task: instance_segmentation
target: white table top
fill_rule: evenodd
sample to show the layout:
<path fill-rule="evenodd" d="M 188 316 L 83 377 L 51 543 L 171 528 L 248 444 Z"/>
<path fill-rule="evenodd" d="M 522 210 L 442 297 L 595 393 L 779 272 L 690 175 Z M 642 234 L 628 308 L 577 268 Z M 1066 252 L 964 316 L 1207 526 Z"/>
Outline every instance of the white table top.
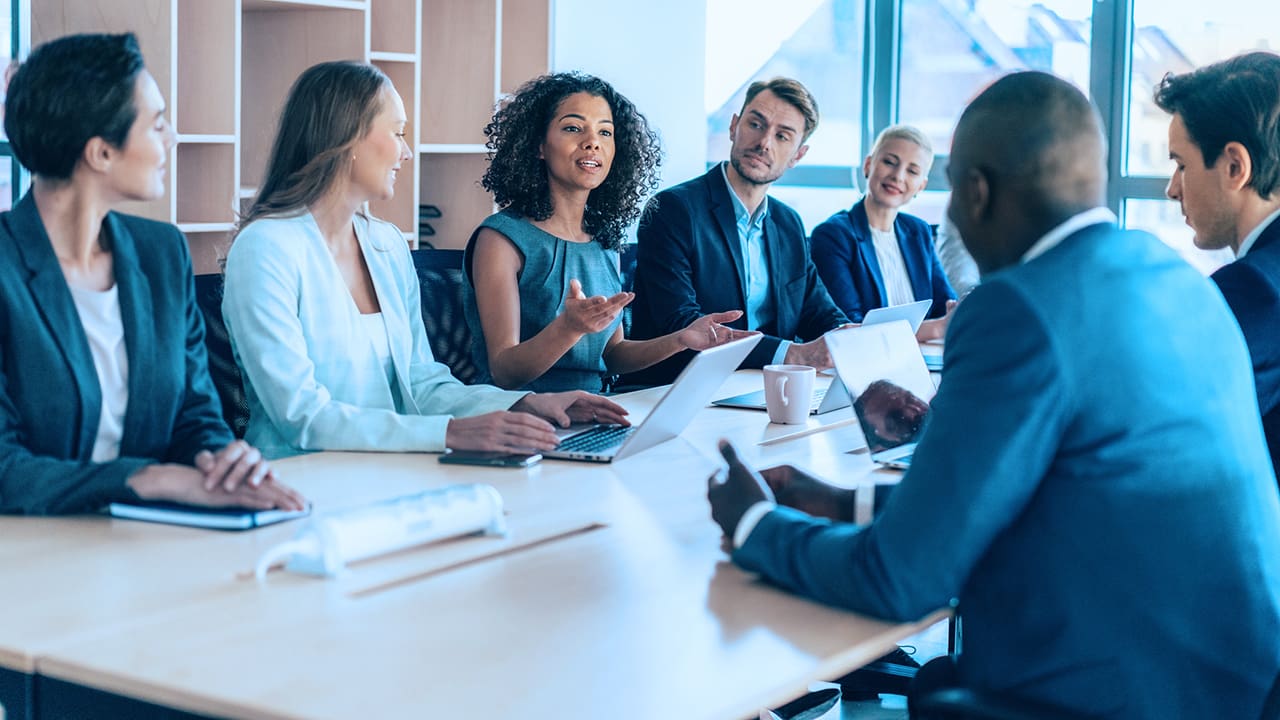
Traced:
<path fill-rule="evenodd" d="M 467 539 L 362 563 L 341 579 L 325 581 L 276 571 L 262 585 L 245 576 L 262 550 L 293 535 L 296 523 L 244 533 L 223 533 L 91 517 L 55 519 L 0 518 L 0 564 L 9 588 L 0 622 L 0 664 L 196 712 L 244 717 L 349 717 L 354 716 L 740 718 L 799 694 L 810 680 L 834 677 L 879 656 L 926 623 L 895 625 L 829 609 L 772 589 L 726 562 L 705 498 L 706 478 L 717 465 L 714 442 L 723 435 L 735 438 L 744 457 L 763 465 L 793 461 L 847 484 L 893 481 L 895 474 L 875 470 L 865 455 L 845 452 L 862 444 L 856 424 L 820 417 L 834 428 L 779 442 L 757 445 L 780 432 L 762 412 L 708 407 L 681 437 L 611 466 L 550 460 L 528 469 L 444 466 L 433 455 L 325 453 L 281 461 L 277 471 L 309 496 L 319 511 L 455 482 L 489 481 L 503 494 L 512 531 L 510 539 Z M 620 400 L 639 418 L 662 391 L 650 390 Z M 760 374 L 747 371 L 728 380 L 721 394 L 748 391 Z M 594 524 L 593 528 L 522 548 L 522 542 Z"/>

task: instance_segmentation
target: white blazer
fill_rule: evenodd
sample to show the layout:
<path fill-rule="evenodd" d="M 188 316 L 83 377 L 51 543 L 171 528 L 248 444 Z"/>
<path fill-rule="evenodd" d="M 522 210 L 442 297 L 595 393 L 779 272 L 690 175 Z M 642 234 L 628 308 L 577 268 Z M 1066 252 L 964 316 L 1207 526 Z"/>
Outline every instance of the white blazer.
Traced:
<path fill-rule="evenodd" d="M 419 285 L 406 242 L 397 228 L 378 219 L 356 216 L 355 233 L 367 263 L 388 333 L 395 381 L 393 385 L 361 325 L 360 313 L 310 212 L 295 216 L 255 220 L 237 236 L 226 261 L 223 312 L 236 360 L 242 372 L 250 414 L 246 439 L 270 458 L 322 450 L 383 451 L 444 451 L 448 419 L 507 409 L 527 393 L 502 391 L 492 386 L 463 386 L 431 353 L 422 320 Z"/>

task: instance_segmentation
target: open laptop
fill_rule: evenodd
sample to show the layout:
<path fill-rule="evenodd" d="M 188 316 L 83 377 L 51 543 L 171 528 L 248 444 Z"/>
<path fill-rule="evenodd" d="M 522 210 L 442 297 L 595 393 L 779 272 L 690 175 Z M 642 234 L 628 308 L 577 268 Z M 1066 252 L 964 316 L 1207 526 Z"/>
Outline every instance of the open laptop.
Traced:
<path fill-rule="evenodd" d="M 862 428 L 873 461 L 888 466 L 904 469 L 910 465 L 911 456 L 928 422 L 929 403 L 935 392 L 935 387 L 920 351 L 914 334 L 906 320 L 838 330 L 827 334 L 828 347 L 839 376 L 853 400 L 854 412 Z"/>
<path fill-rule="evenodd" d="M 697 353 L 671 385 L 646 418 L 638 425 L 626 427 L 615 425 L 597 425 L 560 430 L 561 444 L 554 450 L 541 452 L 545 458 L 606 462 L 622 459 L 678 436 L 698 411 L 705 407 L 711 396 L 736 369 L 760 340 L 761 335 L 754 335 Z"/>
<path fill-rule="evenodd" d="M 864 316 L 863 325 L 872 325 L 900 320 L 904 320 L 908 322 L 913 333 L 919 329 L 932 304 L 932 300 L 925 300 L 870 310 Z M 837 369 L 830 374 L 834 377 L 828 387 L 815 389 L 811 402 L 810 415 L 817 415 L 849 407 L 851 401 L 844 387 L 840 382 Z M 763 410 L 767 409 L 764 391 L 759 390 L 713 401 L 714 405 L 737 408 Z"/>
<path fill-rule="evenodd" d="M 922 300 L 914 302 L 873 309 L 865 313 L 862 324 L 869 325 L 891 322 L 897 320 L 904 320 L 908 322 L 913 333 L 918 330 L 933 304 L 933 300 Z"/>

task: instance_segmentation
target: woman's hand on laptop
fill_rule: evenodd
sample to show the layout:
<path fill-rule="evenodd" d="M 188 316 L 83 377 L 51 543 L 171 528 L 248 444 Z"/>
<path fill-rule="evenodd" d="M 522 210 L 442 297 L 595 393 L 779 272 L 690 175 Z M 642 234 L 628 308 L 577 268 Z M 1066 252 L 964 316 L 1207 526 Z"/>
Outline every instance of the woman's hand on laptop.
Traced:
<path fill-rule="evenodd" d="M 450 419 L 446 432 L 445 444 L 448 449 L 514 453 L 526 453 L 531 450 L 544 451 L 553 449 L 560 443 L 553 428 L 547 421 L 525 412 L 498 411 L 471 417 Z"/>
<path fill-rule="evenodd" d="M 511 406 L 510 410 L 535 415 L 562 427 L 567 427 L 573 422 L 630 425 L 625 408 L 604 397 L 582 391 L 572 391 L 556 393 L 529 393 Z"/>

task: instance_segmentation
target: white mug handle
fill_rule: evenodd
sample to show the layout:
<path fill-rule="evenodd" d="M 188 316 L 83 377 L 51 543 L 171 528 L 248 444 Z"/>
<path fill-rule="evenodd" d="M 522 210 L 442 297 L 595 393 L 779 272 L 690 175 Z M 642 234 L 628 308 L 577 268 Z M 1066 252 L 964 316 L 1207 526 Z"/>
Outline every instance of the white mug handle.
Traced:
<path fill-rule="evenodd" d="M 780 375 L 778 378 L 778 391 L 784 407 L 789 406 L 789 399 L 786 393 L 786 386 L 789 378 L 785 375 Z"/>

